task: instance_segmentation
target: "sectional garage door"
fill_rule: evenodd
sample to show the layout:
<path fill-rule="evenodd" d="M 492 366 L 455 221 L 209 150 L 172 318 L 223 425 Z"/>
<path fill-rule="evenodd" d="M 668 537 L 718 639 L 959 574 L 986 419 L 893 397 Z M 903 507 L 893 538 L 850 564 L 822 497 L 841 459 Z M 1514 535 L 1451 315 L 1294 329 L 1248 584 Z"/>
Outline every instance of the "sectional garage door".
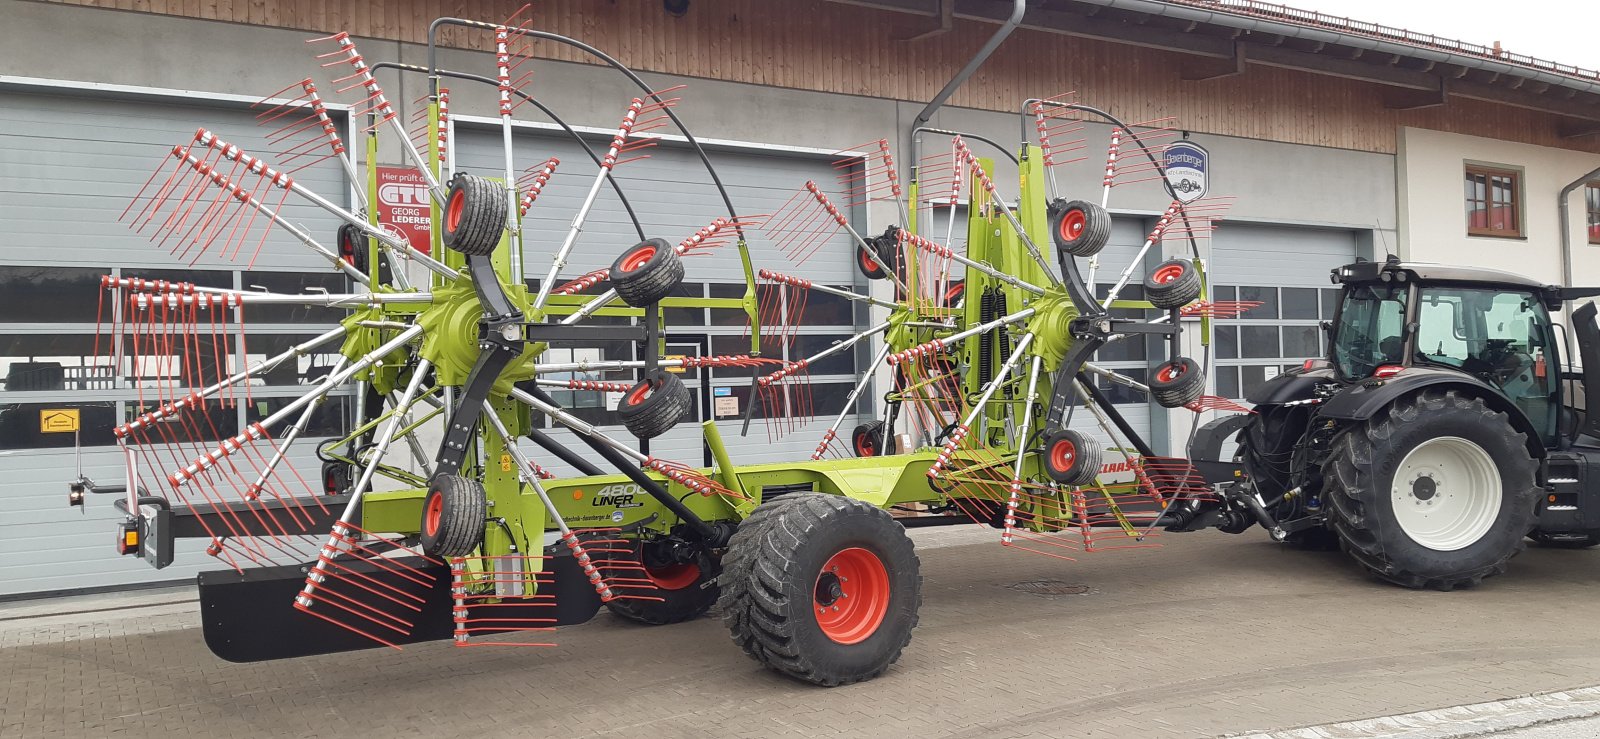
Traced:
<path fill-rule="evenodd" d="M 1226 223 L 1214 235 L 1210 277 L 1219 299 L 1260 301 L 1262 305 L 1233 320 L 1218 322 L 1215 345 L 1217 394 L 1236 399 L 1284 369 L 1323 354 L 1323 343 L 1318 321 L 1331 319 L 1337 291 L 1328 278 L 1332 268 L 1355 261 L 1358 253 L 1355 231 Z"/>
<path fill-rule="evenodd" d="M 271 158 L 249 107 L 146 97 L 96 97 L 0 86 L 0 222 L 6 225 L 0 254 L 0 422 L 0 590 L 1 595 L 178 579 L 215 565 L 196 550 L 183 551 L 174 567 L 157 572 L 135 558 L 118 558 L 113 552 L 113 496 L 95 496 L 84 513 L 66 507 L 66 483 L 76 475 L 72 434 L 41 434 L 41 411 L 76 407 L 82 418 L 82 472 L 105 484 L 121 483 L 121 472 L 108 429 L 137 407 L 137 394 L 122 381 L 93 372 L 99 275 L 109 273 L 184 280 L 225 287 L 265 286 L 275 290 L 342 289 L 343 281 L 299 245 L 278 234 L 270 237 L 253 268 L 210 257 L 189 266 L 129 231 L 117 218 L 154 169 L 170 165 L 170 147 L 186 142 L 200 124 L 260 156 Z M 269 310 L 254 317 L 247 339 L 250 356 L 330 326 L 328 314 Z M 225 433 L 279 405 L 323 359 L 309 357 L 296 372 L 258 379 L 251 402 L 213 415 Z M 345 186 L 334 166 L 318 166 L 296 173 L 297 180 L 338 202 L 346 201 Z M 311 206 L 289 205 L 283 215 L 332 243 L 335 220 Z M 334 428 L 342 402 L 330 404 L 318 427 Z M 291 461 L 315 475 L 308 444 Z"/>

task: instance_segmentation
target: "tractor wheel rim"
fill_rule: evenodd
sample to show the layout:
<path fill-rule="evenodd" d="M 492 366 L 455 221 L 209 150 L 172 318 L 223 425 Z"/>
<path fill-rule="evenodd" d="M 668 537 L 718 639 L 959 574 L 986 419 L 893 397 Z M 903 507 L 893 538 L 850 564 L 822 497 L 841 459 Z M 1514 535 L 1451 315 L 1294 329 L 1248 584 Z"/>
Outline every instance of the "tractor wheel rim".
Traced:
<path fill-rule="evenodd" d="M 1180 364 L 1168 364 L 1160 369 L 1157 375 L 1157 379 L 1162 382 L 1170 382 L 1182 376 L 1185 372 L 1184 367 Z"/>
<path fill-rule="evenodd" d="M 1478 542 L 1494 527 L 1503 501 L 1503 488 L 1498 469 L 1489 453 L 1476 443 L 1459 436 L 1429 438 L 1407 453 L 1396 468 L 1391 487 L 1391 501 L 1396 520 L 1403 532 L 1417 544 L 1436 551 L 1457 551 Z"/>
<path fill-rule="evenodd" d="M 624 259 L 621 268 L 623 272 L 633 272 L 641 268 L 652 259 L 653 259 L 657 252 L 655 246 L 647 246 L 636 250 Z"/>
<path fill-rule="evenodd" d="M 1062 472 L 1070 471 L 1076 460 L 1075 445 L 1071 440 L 1062 439 L 1052 444 L 1049 455 L 1050 463 L 1055 470 Z"/>
<path fill-rule="evenodd" d="M 444 496 L 436 490 L 435 493 L 429 501 L 424 520 L 424 530 L 430 537 L 438 532 L 442 519 Z"/>
<path fill-rule="evenodd" d="M 701 571 L 698 565 L 694 563 L 668 565 L 661 567 L 645 567 L 645 573 L 648 579 L 659 589 L 673 591 L 682 590 L 695 584 L 700 581 Z"/>
<path fill-rule="evenodd" d="M 1184 267 L 1180 265 L 1168 265 L 1159 269 L 1153 274 L 1152 279 L 1156 284 L 1167 284 L 1176 280 L 1181 277 L 1184 271 Z"/>
<path fill-rule="evenodd" d="M 447 211 L 447 229 L 453 231 L 457 229 L 464 213 L 465 199 L 465 195 L 464 191 L 458 191 L 450 200 Z"/>
<path fill-rule="evenodd" d="M 882 623 L 888 611 L 891 591 L 887 570 L 879 556 L 864 548 L 852 547 L 839 551 L 826 562 L 819 573 L 814 589 L 814 605 L 818 624 L 823 634 L 836 643 L 848 645 L 860 643 L 871 637 Z"/>
<path fill-rule="evenodd" d="M 1086 227 L 1087 221 L 1086 213 L 1078 208 L 1065 212 L 1060 225 L 1060 236 L 1065 240 L 1069 241 L 1077 239 Z"/>

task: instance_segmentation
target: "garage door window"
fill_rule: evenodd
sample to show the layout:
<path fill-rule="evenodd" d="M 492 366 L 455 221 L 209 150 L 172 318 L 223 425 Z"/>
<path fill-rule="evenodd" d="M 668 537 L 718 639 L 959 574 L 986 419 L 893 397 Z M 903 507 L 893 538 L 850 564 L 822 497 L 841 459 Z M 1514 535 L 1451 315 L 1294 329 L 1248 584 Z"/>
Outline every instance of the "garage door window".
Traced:
<path fill-rule="evenodd" d="M 1231 399 L 1242 399 L 1253 389 L 1287 369 L 1299 366 L 1307 359 L 1325 356 L 1319 320 L 1331 320 L 1337 302 L 1338 290 L 1327 288 L 1223 285 L 1215 288 L 1215 299 L 1222 301 L 1243 300 L 1258 301 L 1263 304 L 1246 312 L 1236 319 L 1219 320 L 1214 328 L 1214 350 L 1217 394 Z"/>
<path fill-rule="evenodd" d="M 1600 245 L 1600 182 L 1590 182 L 1585 188 L 1585 197 L 1587 217 L 1587 228 L 1588 240 L 1590 244 Z"/>
<path fill-rule="evenodd" d="M 345 278 L 331 273 L 293 271 L 176 270 L 75 268 L 37 265 L 3 265 L 0 274 L 0 340 L 0 450 L 72 447 L 73 434 L 40 432 L 39 412 L 62 408 L 81 408 L 81 446 L 112 446 L 111 428 L 157 406 L 173 381 L 186 387 L 201 376 L 208 382 L 271 356 L 333 327 L 344 311 L 259 305 L 245 310 L 245 334 L 241 342 L 236 321 L 196 334 L 193 351 L 162 351 L 171 341 L 164 329 L 126 323 L 120 336 L 111 335 L 112 316 L 124 307 L 103 302 L 102 276 L 193 283 L 207 288 L 263 288 L 279 292 L 349 291 Z M 242 383 L 226 403 L 216 403 L 184 425 L 183 438 L 194 432 L 210 440 L 237 433 L 245 421 L 258 418 L 302 393 L 306 385 L 327 374 L 337 359 L 337 341 Z M 337 396 L 319 414 L 312 430 L 330 431 L 349 404 Z"/>

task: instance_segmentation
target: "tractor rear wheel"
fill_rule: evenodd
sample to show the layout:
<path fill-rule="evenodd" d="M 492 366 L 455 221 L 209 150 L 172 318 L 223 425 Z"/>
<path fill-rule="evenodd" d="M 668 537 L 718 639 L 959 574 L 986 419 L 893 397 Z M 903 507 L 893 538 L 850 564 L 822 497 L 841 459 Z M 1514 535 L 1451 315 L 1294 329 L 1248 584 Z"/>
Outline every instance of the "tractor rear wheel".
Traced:
<path fill-rule="evenodd" d="M 720 606 L 734 639 L 753 658 L 769 668 L 801 680 L 825 686 L 843 685 L 877 677 L 899 658 L 917 624 L 921 595 L 920 563 L 903 528 L 887 512 L 863 502 L 830 494 L 796 493 L 762 505 L 739 528 L 729 545 Z"/>
<path fill-rule="evenodd" d="M 1488 408 L 1482 400 L 1453 390 L 1427 390 L 1397 401 L 1367 421 L 1340 434 L 1325 468 L 1326 490 L 1323 496 L 1330 520 L 1348 552 L 1365 568 L 1380 578 L 1406 587 L 1445 590 L 1475 585 L 1484 578 L 1504 572 L 1510 559 L 1522 549 L 1524 535 L 1532 528 L 1535 502 L 1540 492 L 1535 479 L 1536 465 L 1528 450 L 1526 436 L 1512 426 L 1506 414 Z"/>

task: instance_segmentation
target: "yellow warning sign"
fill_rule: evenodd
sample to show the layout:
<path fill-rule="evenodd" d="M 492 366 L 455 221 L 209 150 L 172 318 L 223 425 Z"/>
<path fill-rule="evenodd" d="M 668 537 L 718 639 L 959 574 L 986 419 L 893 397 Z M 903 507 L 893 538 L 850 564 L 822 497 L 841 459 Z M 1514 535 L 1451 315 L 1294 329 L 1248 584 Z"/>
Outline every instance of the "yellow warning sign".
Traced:
<path fill-rule="evenodd" d="M 685 373 L 685 369 L 681 366 L 671 366 L 663 368 L 667 371 L 680 374 Z M 680 360 L 684 359 L 686 355 L 678 354 L 676 355 L 667 355 L 663 358 L 669 361 Z"/>
<path fill-rule="evenodd" d="M 501 471 L 508 472 L 513 469 L 513 462 L 511 454 L 502 454 L 500 461 Z"/>
<path fill-rule="evenodd" d="M 80 409 L 41 409 L 40 414 L 40 433 L 56 433 L 77 432 L 80 427 Z"/>

